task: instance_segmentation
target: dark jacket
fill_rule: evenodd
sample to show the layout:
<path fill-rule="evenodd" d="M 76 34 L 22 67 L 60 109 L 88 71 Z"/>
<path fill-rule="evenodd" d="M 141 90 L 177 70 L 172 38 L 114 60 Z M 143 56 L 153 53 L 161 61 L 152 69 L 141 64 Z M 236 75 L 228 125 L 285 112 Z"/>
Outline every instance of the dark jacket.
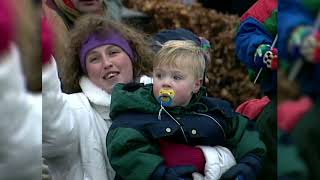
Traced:
<path fill-rule="evenodd" d="M 160 156 L 158 140 L 162 139 L 169 140 L 178 143 L 183 143 L 191 145 L 201 145 L 214 146 L 219 145 L 227 147 L 232 151 L 237 161 L 240 162 L 244 159 L 246 164 L 252 167 L 252 174 L 257 173 L 261 164 L 261 159 L 264 155 L 266 151 L 265 146 L 259 138 L 259 135 L 255 129 L 254 125 L 249 123 L 247 119 L 235 113 L 229 104 L 225 101 L 214 98 L 209 98 L 202 95 L 206 92 L 202 89 L 197 95 L 192 98 L 190 103 L 185 107 L 165 108 L 171 114 L 169 115 L 163 111 L 159 114 L 160 106 L 154 97 L 152 91 L 152 85 L 142 86 L 144 85 L 123 85 L 119 84 L 114 87 L 112 97 L 110 117 L 114 120 L 107 137 L 107 149 L 110 162 L 118 175 L 125 179 L 137 179 L 141 180 L 153 178 L 165 177 L 166 172 L 161 170 L 163 165 L 163 158 Z"/>
<path fill-rule="evenodd" d="M 292 132 L 292 136 L 298 149 L 300 155 L 306 164 L 310 174 L 309 179 L 320 179 L 320 173 L 319 169 L 320 163 L 320 142 L 318 139 L 320 136 L 320 130 L 319 132 L 320 122 L 319 118 L 320 116 L 320 99 L 318 98 L 313 106 L 309 111 L 310 112 L 305 113 L 301 120 L 297 123 Z"/>

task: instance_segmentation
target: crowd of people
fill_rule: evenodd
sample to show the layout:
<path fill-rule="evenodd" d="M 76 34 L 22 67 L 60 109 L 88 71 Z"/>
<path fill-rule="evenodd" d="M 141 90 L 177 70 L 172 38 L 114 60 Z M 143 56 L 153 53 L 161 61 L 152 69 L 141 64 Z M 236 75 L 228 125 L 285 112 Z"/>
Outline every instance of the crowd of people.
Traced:
<path fill-rule="evenodd" d="M 121 21 L 123 5 L 121 0 L 0 0 L 0 7 L 0 163 L 0 179 L 13 180 L 23 179 L 82 180 L 207 180 L 320 179 L 320 174 L 317 168 L 320 164 L 320 145 L 316 138 L 320 136 L 319 131 L 320 55 L 320 2 L 311 0 L 258 0 L 251 3 L 241 15 L 234 42 L 236 47 L 235 60 L 240 60 L 248 70 L 248 76 L 263 94 L 263 98 L 249 99 L 236 107 L 222 98 L 208 96 L 207 87 L 210 82 L 207 77 L 209 63 L 216 60 L 208 53 L 215 50 L 213 44 L 184 27 L 161 30 L 154 34 L 149 34 Z M 196 1 L 181 1 L 188 6 Z"/>

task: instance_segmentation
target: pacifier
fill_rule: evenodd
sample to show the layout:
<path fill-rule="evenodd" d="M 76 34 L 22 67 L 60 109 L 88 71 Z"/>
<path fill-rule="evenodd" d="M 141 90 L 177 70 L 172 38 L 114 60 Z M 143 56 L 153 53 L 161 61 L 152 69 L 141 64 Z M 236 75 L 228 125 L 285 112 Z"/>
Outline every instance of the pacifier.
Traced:
<path fill-rule="evenodd" d="M 173 99 L 175 95 L 175 91 L 172 89 L 160 89 L 159 93 L 159 97 L 157 98 L 159 102 L 160 102 L 162 106 L 166 107 L 170 106 L 173 102 Z"/>

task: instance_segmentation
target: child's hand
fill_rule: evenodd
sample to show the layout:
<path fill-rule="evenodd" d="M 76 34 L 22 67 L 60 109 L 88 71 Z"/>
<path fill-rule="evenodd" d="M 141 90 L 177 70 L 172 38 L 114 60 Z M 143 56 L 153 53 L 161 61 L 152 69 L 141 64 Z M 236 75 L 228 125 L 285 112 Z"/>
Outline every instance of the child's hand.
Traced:
<path fill-rule="evenodd" d="M 300 26 L 294 30 L 289 40 L 288 47 L 289 53 L 291 57 L 296 59 L 301 58 L 311 63 L 320 63 L 320 32 L 319 30 L 315 31 L 314 32 L 312 27 L 304 26 Z"/>
<path fill-rule="evenodd" d="M 10 41 L 11 43 L 14 39 L 14 15 L 13 8 L 11 0 L 1 0 L 0 3 L 0 55 L 9 49 Z"/>
<path fill-rule="evenodd" d="M 272 70 L 276 70 L 278 65 L 278 52 L 276 48 L 272 48 L 271 50 L 271 46 L 267 44 L 261 44 L 257 49 L 254 56 L 254 61 L 256 65 L 260 68 L 268 68 Z"/>

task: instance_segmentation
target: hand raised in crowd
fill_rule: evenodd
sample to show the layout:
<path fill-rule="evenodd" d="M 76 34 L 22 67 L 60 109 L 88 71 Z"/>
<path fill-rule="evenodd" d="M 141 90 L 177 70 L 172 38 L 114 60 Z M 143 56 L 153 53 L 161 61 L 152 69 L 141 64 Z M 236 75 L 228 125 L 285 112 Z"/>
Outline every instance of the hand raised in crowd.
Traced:
<path fill-rule="evenodd" d="M 261 68 L 267 68 L 272 70 L 276 70 L 278 65 L 278 50 L 275 48 L 271 48 L 271 46 L 267 44 L 261 44 L 257 49 L 254 56 L 254 61 L 257 66 Z"/>
<path fill-rule="evenodd" d="M 309 26 L 298 26 L 293 32 L 290 39 L 289 40 L 288 49 L 291 56 L 296 59 L 301 58 L 306 61 L 312 63 L 320 63 L 320 31 L 318 30 L 313 30 L 313 28 Z"/>

